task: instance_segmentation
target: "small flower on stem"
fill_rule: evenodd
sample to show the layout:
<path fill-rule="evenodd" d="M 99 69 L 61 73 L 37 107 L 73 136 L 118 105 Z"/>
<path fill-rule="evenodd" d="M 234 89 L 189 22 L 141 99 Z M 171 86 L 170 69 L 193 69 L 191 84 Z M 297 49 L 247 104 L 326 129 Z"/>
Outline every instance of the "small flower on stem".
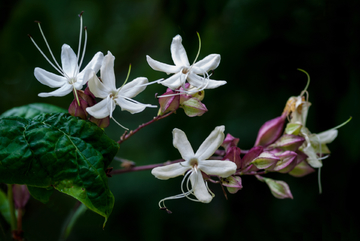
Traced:
<path fill-rule="evenodd" d="M 227 160 L 208 160 L 220 146 L 224 139 L 224 126 L 217 126 L 201 145 L 195 154 L 184 132 L 175 128 L 173 131 L 173 146 L 178 149 L 184 161 L 182 162 L 154 168 L 151 173 L 159 179 L 164 180 L 185 174 L 185 175 L 181 183 L 181 187 L 182 193 L 178 195 L 173 196 L 162 199 L 159 203 L 161 209 L 167 209 L 164 203 L 165 200 L 177 199 L 185 197 L 191 200 L 205 203 L 209 203 L 212 199 L 214 195 L 208 187 L 207 182 L 205 182 L 202 173 L 209 175 L 215 175 L 224 178 L 228 177 L 235 173 L 236 169 L 236 164 Z M 195 198 L 189 196 L 194 194 Z M 186 190 L 183 189 L 185 185 Z"/>
<path fill-rule="evenodd" d="M 130 82 L 125 85 L 126 81 L 120 88 L 116 88 L 115 84 L 114 63 L 115 57 L 108 50 L 108 54 L 104 57 L 100 72 L 100 77 L 99 79 L 93 71 L 91 77 L 88 84 L 90 90 L 96 97 L 104 99 L 92 107 L 86 108 L 87 112 L 95 118 L 100 119 L 110 116 L 115 122 L 125 129 L 127 129 L 117 122 L 112 118 L 112 114 L 117 104 L 121 107 L 121 110 L 125 110 L 133 114 L 138 113 L 142 111 L 147 107 L 157 107 L 149 104 L 144 104 L 137 101 L 130 99 L 137 95 L 145 89 L 148 82 L 148 79 L 144 77 L 139 77 Z"/>
<path fill-rule="evenodd" d="M 59 75 L 53 74 L 41 68 L 35 68 L 34 75 L 39 82 L 52 88 L 58 88 L 57 90 L 47 93 L 40 93 L 39 97 L 60 96 L 64 96 L 73 91 L 79 106 L 80 104 L 76 90 L 81 90 L 83 86 L 89 81 L 91 71 L 97 73 L 100 68 L 103 56 L 101 52 L 96 53 L 95 55 L 86 67 L 81 72 L 80 69 L 84 58 L 87 40 L 87 32 L 85 27 L 85 37 L 82 55 L 80 57 L 80 53 L 82 38 L 82 32 L 83 28 L 82 13 L 80 15 L 80 31 L 78 51 L 77 56 L 69 45 L 65 44 L 62 46 L 61 59 L 62 66 L 59 65 L 54 56 L 48 44 L 39 22 L 38 25 L 47 47 L 54 62 L 53 64 L 38 46 L 30 35 L 30 38 L 36 47 L 55 70 L 61 74 Z"/>
<path fill-rule="evenodd" d="M 182 39 L 180 35 L 176 35 L 173 39 L 171 45 L 171 56 L 175 65 L 170 65 L 162 63 L 153 59 L 149 55 L 146 56 L 148 64 L 155 70 L 164 72 L 168 74 L 174 74 L 174 75 L 160 82 L 158 82 L 174 90 L 180 87 L 185 85 L 186 81 L 188 81 L 194 89 L 185 89 L 186 92 L 194 93 L 204 89 L 213 89 L 225 84 L 226 84 L 226 81 L 211 80 L 208 72 L 213 69 L 217 68 L 220 62 L 220 54 L 213 54 L 209 55 L 203 59 L 196 63 L 201 47 L 201 43 L 199 35 L 199 49 L 196 57 L 193 64 L 190 65 L 185 49 L 182 44 Z M 202 77 L 198 76 L 202 74 Z"/>

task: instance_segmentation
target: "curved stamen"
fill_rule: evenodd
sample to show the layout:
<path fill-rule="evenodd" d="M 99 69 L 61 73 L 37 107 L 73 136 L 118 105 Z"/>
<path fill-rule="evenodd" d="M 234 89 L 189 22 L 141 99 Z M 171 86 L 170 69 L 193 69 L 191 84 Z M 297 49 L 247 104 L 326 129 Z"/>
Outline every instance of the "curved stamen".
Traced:
<path fill-rule="evenodd" d="M 126 130 L 130 130 L 129 129 L 125 127 L 118 122 L 112 117 L 111 118 L 112 120 L 121 127 Z"/>
<path fill-rule="evenodd" d="M 39 29 L 43 38 L 52 58 L 53 59 L 55 63 L 58 68 L 54 67 L 54 66 L 52 63 L 51 65 L 64 76 L 69 79 L 69 75 L 68 77 L 67 75 L 60 66 L 56 60 L 51 49 L 43 32 L 41 26 L 40 22 L 37 22 L 38 24 Z M 35 43 L 34 41 L 33 41 L 35 45 L 43 55 L 48 61 L 50 63 L 51 63 L 46 57 L 44 54 L 40 49 Z"/>
<path fill-rule="evenodd" d="M 80 72 L 81 65 L 82 65 L 86 50 L 87 42 L 87 27 L 84 28 L 85 32 L 85 36 L 83 50 L 82 56 L 79 64 L 78 65 L 78 72 Z"/>

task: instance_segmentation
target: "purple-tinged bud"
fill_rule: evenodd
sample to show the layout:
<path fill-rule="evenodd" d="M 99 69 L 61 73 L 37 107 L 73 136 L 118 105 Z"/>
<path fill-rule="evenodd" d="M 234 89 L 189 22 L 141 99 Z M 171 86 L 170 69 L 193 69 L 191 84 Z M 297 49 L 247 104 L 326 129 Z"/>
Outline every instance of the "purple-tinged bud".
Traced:
<path fill-rule="evenodd" d="M 28 201 L 30 197 L 30 194 L 26 185 L 22 185 L 14 184 L 12 188 L 13 188 L 13 196 L 15 207 L 16 209 L 20 209 L 24 208 Z"/>
<path fill-rule="evenodd" d="M 283 152 L 275 155 L 280 158 L 280 161 L 276 163 L 276 164 L 272 171 L 277 171 L 281 173 L 287 173 L 291 171 L 297 164 L 296 159 L 297 161 L 297 153 L 296 153 L 292 151 L 287 151 Z"/>
<path fill-rule="evenodd" d="M 295 166 L 293 170 L 289 172 L 289 174 L 295 177 L 302 177 L 311 173 L 315 171 L 306 161 L 302 161 L 296 166 Z"/>
<path fill-rule="evenodd" d="M 177 110 L 179 108 L 180 102 L 180 97 L 177 92 L 174 91 L 169 88 L 168 88 L 166 92 L 162 95 L 158 97 L 159 99 L 159 104 L 160 106 L 158 115 L 162 115 L 168 112 Z M 166 97 L 161 97 L 161 96 L 165 96 Z"/>
<path fill-rule="evenodd" d="M 262 153 L 263 149 L 263 147 L 259 146 L 257 146 L 252 148 L 247 152 L 242 159 L 242 168 L 244 168 L 249 165 L 250 165 L 251 162 Z"/>
<path fill-rule="evenodd" d="M 228 193 L 234 194 L 236 193 L 243 188 L 242 184 L 242 180 L 240 176 L 228 176 L 230 177 L 221 180 L 223 186 L 227 187 L 227 190 L 230 192 Z"/>
<path fill-rule="evenodd" d="M 296 151 L 303 143 L 306 140 L 301 136 L 291 135 L 285 134 L 276 141 L 272 146 L 278 148 L 280 148 L 284 150 Z"/>
<path fill-rule="evenodd" d="M 283 131 L 284 124 L 286 119 L 286 115 L 285 114 L 281 115 L 281 116 L 271 120 L 265 122 L 259 130 L 257 138 L 255 144 L 255 146 L 267 146 L 271 144 L 277 140 L 279 138 Z"/>
<path fill-rule="evenodd" d="M 258 169 L 267 169 L 272 170 L 275 166 L 278 161 L 280 161 L 280 158 L 269 152 L 263 152 L 256 158 L 250 163 L 254 164 Z"/>
<path fill-rule="evenodd" d="M 233 162 L 237 165 L 237 169 L 240 169 L 241 167 L 241 159 L 240 155 L 241 153 L 241 149 L 235 146 L 231 146 L 226 152 L 226 154 L 223 159 L 224 160 L 228 160 Z"/>
<path fill-rule="evenodd" d="M 289 198 L 293 199 L 290 189 L 287 183 L 283 181 L 274 180 L 270 178 L 266 178 L 258 175 L 256 175 L 257 179 L 261 181 L 266 183 L 270 189 L 270 190 L 274 197 L 281 199 Z"/>
<path fill-rule="evenodd" d="M 108 127 L 110 123 L 110 119 L 109 116 L 102 119 L 98 119 L 92 116 L 88 119 L 92 122 L 95 123 L 98 127 L 103 128 L 104 128 Z"/>
<path fill-rule="evenodd" d="M 207 110 L 206 106 L 202 103 L 196 98 L 191 98 L 185 101 L 181 104 L 181 108 L 183 108 L 186 115 L 190 117 L 199 116 L 203 115 Z"/>
<path fill-rule="evenodd" d="M 82 119 L 87 119 L 87 114 L 86 109 L 88 106 L 88 105 L 87 101 L 82 97 L 86 96 L 82 90 L 76 90 L 79 98 L 80 106 L 79 106 L 77 101 L 75 97 L 73 101 L 72 101 L 68 109 L 68 112 L 73 116 L 78 117 Z"/>
<path fill-rule="evenodd" d="M 302 125 L 298 123 L 289 123 L 286 125 L 285 132 L 286 134 L 297 135 L 299 135 L 300 131 L 301 131 Z"/>
<path fill-rule="evenodd" d="M 228 133 L 225 138 L 222 144 L 220 145 L 225 148 L 226 151 L 229 147 L 237 146 L 238 142 L 239 142 L 239 138 L 236 138 L 232 136 L 232 135 Z"/>

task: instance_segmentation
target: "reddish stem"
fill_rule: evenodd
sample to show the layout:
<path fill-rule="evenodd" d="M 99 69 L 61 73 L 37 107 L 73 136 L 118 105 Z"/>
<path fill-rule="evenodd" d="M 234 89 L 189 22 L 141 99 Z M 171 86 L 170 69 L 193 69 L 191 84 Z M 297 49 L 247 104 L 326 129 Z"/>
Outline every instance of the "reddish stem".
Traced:
<path fill-rule="evenodd" d="M 123 134 L 118 142 L 120 144 L 121 144 L 130 137 L 136 133 L 143 128 L 159 120 L 167 117 L 173 113 L 175 112 L 174 111 L 167 113 L 167 114 L 155 117 L 150 121 L 146 123 L 139 125 L 140 126 L 136 129 L 127 134 L 127 132 L 126 132 Z"/>

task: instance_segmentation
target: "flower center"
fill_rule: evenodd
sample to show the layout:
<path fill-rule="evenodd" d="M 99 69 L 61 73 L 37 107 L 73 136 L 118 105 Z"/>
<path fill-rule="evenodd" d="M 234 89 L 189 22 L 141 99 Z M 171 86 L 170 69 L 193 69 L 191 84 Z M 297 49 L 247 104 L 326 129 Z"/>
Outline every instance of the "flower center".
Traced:
<path fill-rule="evenodd" d="M 192 168 L 192 170 L 193 168 L 196 173 L 197 171 L 198 163 L 198 159 L 196 158 L 192 158 L 191 160 L 190 158 L 189 164 Z"/>
<path fill-rule="evenodd" d="M 185 68 L 182 69 L 182 72 L 183 74 L 187 74 L 189 71 L 189 69 L 185 67 Z"/>
<path fill-rule="evenodd" d="M 76 83 L 77 82 L 76 77 L 72 77 L 68 79 L 68 83 L 72 85 Z"/>

